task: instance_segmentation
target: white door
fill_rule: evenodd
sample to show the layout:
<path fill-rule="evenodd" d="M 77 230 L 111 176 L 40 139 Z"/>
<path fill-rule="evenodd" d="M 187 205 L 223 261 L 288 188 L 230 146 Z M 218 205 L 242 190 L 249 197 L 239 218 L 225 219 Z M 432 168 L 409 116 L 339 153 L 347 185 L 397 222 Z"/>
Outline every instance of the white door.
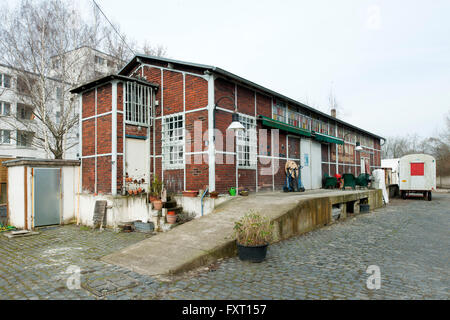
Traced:
<path fill-rule="evenodd" d="M 362 157 L 361 158 L 360 164 L 361 168 L 361 174 L 365 174 L 366 172 L 366 163 L 370 161 L 368 158 Z"/>
<path fill-rule="evenodd" d="M 311 166 L 311 179 L 312 189 L 320 189 L 322 186 L 322 173 L 321 144 L 317 142 L 313 141 L 311 141 L 311 160 L 310 158 Z"/>
<path fill-rule="evenodd" d="M 301 159 L 301 164 L 303 167 L 301 170 L 301 178 L 303 185 L 305 189 L 310 189 L 312 188 L 311 179 L 311 140 L 309 139 L 301 139 L 300 147 Z"/>
<path fill-rule="evenodd" d="M 128 176 L 134 179 L 138 180 L 144 178 L 147 183 L 149 180 L 149 158 L 147 148 L 147 140 L 130 138 L 126 138 L 126 173 L 128 173 Z"/>

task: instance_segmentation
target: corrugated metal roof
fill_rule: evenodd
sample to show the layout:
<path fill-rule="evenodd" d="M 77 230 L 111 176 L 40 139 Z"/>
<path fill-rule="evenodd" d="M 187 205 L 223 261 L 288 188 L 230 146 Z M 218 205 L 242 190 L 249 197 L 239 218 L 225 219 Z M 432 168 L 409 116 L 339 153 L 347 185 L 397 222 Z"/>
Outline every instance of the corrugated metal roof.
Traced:
<path fill-rule="evenodd" d="M 292 104 L 299 106 L 328 119 L 337 122 L 346 126 L 380 139 L 385 140 L 385 138 L 367 131 L 351 124 L 320 111 L 300 102 L 269 89 L 255 83 L 225 70 L 214 66 L 194 63 L 172 59 L 142 54 L 137 54 L 133 59 L 118 72 L 118 74 L 128 73 L 131 70 L 135 63 L 138 63 L 138 58 L 160 61 L 186 66 L 203 69 L 234 80 L 274 96 Z"/>

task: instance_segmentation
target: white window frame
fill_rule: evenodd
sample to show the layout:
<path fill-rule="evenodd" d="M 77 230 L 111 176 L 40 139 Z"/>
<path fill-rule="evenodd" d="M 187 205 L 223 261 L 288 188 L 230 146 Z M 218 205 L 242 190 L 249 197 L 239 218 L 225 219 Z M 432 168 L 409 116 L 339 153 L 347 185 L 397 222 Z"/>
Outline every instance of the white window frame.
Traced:
<path fill-rule="evenodd" d="M 11 88 L 12 86 L 12 77 L 10 75 L 2 73 L 0 73 L 0 87 L 7 88 Z M 5 77 L 8 77 L 9 79 L 9 86 L 5 86 Z"/>
<path fill-rule="evenodd" d="M 11 114 L 11 103 L 9 102 L 4 101 L 0 101 L 0 116 L 10 116 Z M 9 111 L 7 115 L 5 112 L 5 104 L 8 104 L 9 106 Z"/>
<path fill-rule="evenodd" d="M 101 65 L 105 65 L 106 59 L 97 55 L 95 57 L 95 63 Z"/>
<path fill-rule="evenodd" d="M 150 87 L 133 82 L 129 81 L 124 83 L 124 90 L 125 112 L 125 122 L 131 124 L 142 126 L 149 126 L 150 120 L 152 116 L 151 99 L 152 92 Z"/>
<path fill-rule="evenodd" d="M 173 114 L 162 117 L 162 160 L 163 170 L 180 169 L 184 169 L 185 157 L 185 116 L 182 112 L 181 113 Z"/>
<path fill-rule="evenodd" d="M 240 123 L 245 127 L 245 130 L 240 130 L 236 136 L 236 140 L 237 162 L 238 168 L 243 169 L 256 169 L 257 161 L 257 152 L 256 117 L 243 114 L 238 114 Z"/>
<path fill-rule="evenodd" d="M 16 133 L 17 134 L 16 145 L 19 147 L 25 148 L 29 148 L 32 146 L 33 138 L 34 140 L 34 135 L 32 132 L 20 130 L 17 130 Z M 23 139 L 19 136 L 22 134 L 26 135 L 25 136 L 25 141 L 27 142 L 25 145 L 21 144 L 22 140 Z"/>
<path fill-rule="evenodd" d="M 1 131 L 0 129 L 0 144 L 11 144 L 11 132 L 13 131 L 9 130 L 2 129 Z M 5 132 L 8 132 L 9 133 L 8 138 L 8 142 L 5 142 Z"/>

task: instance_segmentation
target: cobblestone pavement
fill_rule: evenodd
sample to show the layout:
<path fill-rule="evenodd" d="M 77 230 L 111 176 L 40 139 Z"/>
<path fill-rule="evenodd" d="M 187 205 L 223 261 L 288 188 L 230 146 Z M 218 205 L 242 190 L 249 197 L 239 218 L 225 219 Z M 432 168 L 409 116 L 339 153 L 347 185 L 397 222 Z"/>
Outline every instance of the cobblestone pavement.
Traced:
<path fill-rule="evenodd" d="M 361 214 L 318 230 L 269 246 L 267 259 L 260 264 L 244 263 L 235 258 L 225 259 L 216 264 L 167 281 L 137 274 L 119 267 L 106 264 L 97 259 L 102 256 L 146 238 L 145 234 L 83 231 L 75 226 L 57 227 L 43 231 L 40 235 L 14 239 L 0 238 L 0 299 L 7 299 L 449 299 L 450 275 L 449 265 L 450 259 L 450 194 L 434 193 L 432 202 L 420 200 L 395 200 L 388 206 L 367 214 Z M 369 276 L 366 272 L 369 265 L 378 265 L 381 272 L 381 288 L 377 290 L 367 290 L 366 281 Z M 81 268 L 81 289 L 68 290 L 66 283 L 71 274 L 66 272 L 71 264 Z"/>

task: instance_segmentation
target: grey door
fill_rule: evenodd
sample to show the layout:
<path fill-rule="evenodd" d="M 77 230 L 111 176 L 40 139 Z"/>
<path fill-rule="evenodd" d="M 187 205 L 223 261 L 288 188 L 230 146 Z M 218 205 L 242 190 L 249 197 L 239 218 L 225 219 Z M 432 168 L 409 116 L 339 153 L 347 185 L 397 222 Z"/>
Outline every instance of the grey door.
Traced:
<path fill-rule="evenodd" d="M 61 199 L 60 182 L 60 168 L 34 168 L 34 227 L 60 224 L 60 203 Z"/>

